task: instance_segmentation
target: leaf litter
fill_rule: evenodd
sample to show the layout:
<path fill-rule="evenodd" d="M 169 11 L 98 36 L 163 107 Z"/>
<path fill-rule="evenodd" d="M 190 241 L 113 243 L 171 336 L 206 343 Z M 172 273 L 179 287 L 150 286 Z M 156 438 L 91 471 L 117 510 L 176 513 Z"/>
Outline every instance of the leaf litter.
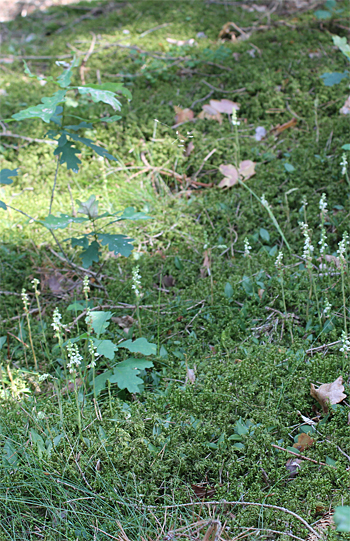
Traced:
<path fill-rule="evenodd" d="M 324 384 L 317 388 L 312 384 L 310 392 L 311 396 L 317 400 L 321 406 L 324 413 L 328 413 L 329 405 L 333 405 L 341 402 L 348 396 L 344 392 L 343 378 L 340 376 L 333 382 Z"/>

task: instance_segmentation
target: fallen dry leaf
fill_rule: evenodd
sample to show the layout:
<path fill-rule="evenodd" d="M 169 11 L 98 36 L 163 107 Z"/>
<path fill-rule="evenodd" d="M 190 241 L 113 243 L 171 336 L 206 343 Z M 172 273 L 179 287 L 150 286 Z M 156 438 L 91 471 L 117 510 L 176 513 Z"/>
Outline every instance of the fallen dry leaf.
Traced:
<path fill-rule="evenodd" d="M 204 104 L 206 105 L 203 105 L 201 113 L 197 116 L 197 118 L 202 119 L 217 120 L 221 125 L 222 123 L 222 117 L 220 113 L 214 108 L 210 105 L 208 104 Z"/>
<path fill-rule="evenodd" d="M 210 498 L 215 494 L 216 490 L 216 489 L 211 487 L 206 483 L 202 483 L 204 484 L 196 485 L 192 484 L 191 487 L 197 497 L 201 499 Z"/>
<path fill-rule="evenodd" d="M 164 275 L 162 279 L 162 283 L 165 288 L 175 287 L 175 280 L 173 276 L 171 275 Z"/>
<path fill-rule="evenodd" d="M 196 367 L 192 368 L 194 369 L 191 369 L 187 367 L 186 370 L 186 382 L 189 381 L 193 384 L 195 383 L 196 375 L 195 377 Z"/>
<path fill-rule="evenodd" d="M 210 275 L 210 264 L 211 266 L 210 257 L 210 252 L 209 250 L 205 250 L 203 254 L 204 258 L 204 260 L 202 266 L 200 270 L 201 276 L 203 279 L 206 275 L 206 274 Z"/>
<path fill-rule="evenodd" d="M 258 295 L 261 300 L 265 291 L 264 289 L 260 288 L 258 290 Z"/>
<path fill-rule="evenodd" d="M 312 383 L 310 393 L 320 404 L 324 413 L 327 413 L 329 408 L 329 404 L 335 404 L 339 403 L 346 398 L 347 394 L 344 394 L 343 378 L 341 376 L 334 381 L 334 382 L 321 385 L 321 386 L 316 389 Z"/>
<path fill-rule="evenodd" d="M 241 105 L 236 102 L 232 102 L 231 100 L 226 99 L 223 99 L 219 100 L 210 100 L 210 106 L 215 110 L 220 113 L 232 114 L 233 110 L 233 109 L 238 110 L 239 110 L 240 106 Z"/>
<path fill-rule="evenodd" d="M 290 472 L 289 477 L 289 479 L 292 479 L 296 477 L 298 473 L 302 460 L 297 458 L 290 458 L 292 459 L 288 459 L 286 463 L 286 469 Z"/>
<path fill-rule="evenodd" d="M 341 266 L 339 258 L 335 256 L 326 254 L 326 255 L 317 259 L 321 264 L 323 260 L 324 260 L 329 263 L 333 263 L 336 268 L 340 270 Z M 327 266 L 325 265 L 320 265 L 320 269 L 326 269 Z"/>
<path fill-rule="evenodd" d="M 260 126 L 256 128 L 255 136 L 255 140 L 257 141 L 261 141 L 266 135 L 267 133 L 265 128 L 261 126 Z"/>
<path fill-rule="evenodd" d="M 278 135 L 287 129 L 293 127 L 297 124 L 297 120 L 296 118 L 292 118 L 291 120 L 281 125 L 278 125 L 271 129 L 270 132 L 271 133 L 275 134 L 273 135 Z"/>
<path fill-rule="evenodd" d="M 346 115 L 350 114 L 350 95 L 346 100 L 343 106 L 339 111 L 341 114 Z"/>
<path fill-rule="evenodd" d="M 190 141 L 187 147 L 184 152 L 184 156 L 188 157 L 194 149 L 195 148 L 193 143 L 194 142 Z"/>
<path fill-rule="evenodd" d="M 240 163 L 239 167 L 239 171 L 237 171 L 236 167 L 230 164 L 226 165 L 222 164 L 219 168 L 220 172 L 226 177 L 218 184 L 218 187 L 232 187 L 237 183 L 240 176 L 243 181 L 247 180 L 255 174 L 255 167 L 256 163 L 249 160 L 245 160 Z"/>
<path fill-rule="evenodd" d="M 194 118 L 194 113 L 191 109 L 187 108 L 183 109 L 177 106 L 173 106 L 176 114 L 175 118 L 175 122 L 176 124 L 180 124 L 185 122 L 192 121 Z"/>
<path fill-rule="evenodd" d="M 294 443 L 293 447 L 297 449 L 301 452 L 302 452 L 306 449 L 310 448 L 314 443 L 314 440 L 306 433 L 300 433 L 298 437 L 298 442 Z"/>
<path fill-rule="evenodd" d="M 119 327 L 123 329 L 127 335 L 134 322 L 134 320 L 131 316 L 127 315 L 124 316 L 114 317 L 111 318 L 113 322 L 118 323 Z"/>

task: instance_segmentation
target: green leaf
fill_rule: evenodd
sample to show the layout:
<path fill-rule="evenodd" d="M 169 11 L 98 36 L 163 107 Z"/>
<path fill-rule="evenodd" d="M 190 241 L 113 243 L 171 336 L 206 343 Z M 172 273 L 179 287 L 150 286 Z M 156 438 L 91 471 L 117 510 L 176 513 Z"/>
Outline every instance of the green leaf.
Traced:
<path fill-rule="evenodd" d="M 73 147 L 71 143 L 67 141 L 64 145 L 57 147 L 54 151 L 54 155 L 60 155 L 60 164 L 66 163 L 68 171 L 69 169 L 76 173 L 79 171 L 79 164 L 81 164 L 81 160 L 75 155 L 81 153 L 81 151 L 75 147 Z"/>
<path fill-rule="evenodd" d="M 93 128 L 93 125 L 84 121 L 76 125 L 69 125 L 65 126 L 65 130 L 69 129 L 74 131 L 78 131 L 80 129 L 89 129 Z"/>
<path fill-rule="evenodd" d="M 120 83 L 106 82 L 108 83 L 98 84 L 90 84 L 85 86 L 93 89 L 108 91 L 115 93 L 119 92 L 120 93 L 125 96 L 129 99 L 132 100 L 132 96 L 131 92 Z"/>
<path fill-rule="evenodd" d="M 98 337 L 107 329 L 110 323 L 109 320 L 112 316 L 112 312 L 108 311 L 109 312 L 99 311 L 92 311 L 90 312 L 90 316 L 92 323 L 92 327 Z"/>
<path fill-rule="evenodd" d="M 237 443 L 233 444 L 233 446 L 234 447 L 240 450 L 244 448 L 246 446 L 242 443 Z"/>
<path fill-rule="evenodd" d="M 92 195 L 86 202 L 82 202 L 78 200 L 77 201 L 77 202 L 80 206 L 78 210 L 78 213 L 86 214 L 90 219 L 96 218 L 98 215 L 98 201 L 96 201 L 96 199 L 95 195 Z"/>
<path fill-rule="evenodd" d="M 5 184 L 7 185 L 12 184 L 13 180 L 9 178 L 18 176 L 18 172 L 17 174 L 18 169 L 17 168 L 13 170 L 8 169 L 4 169 L 0 170 L 0 184 Z"/>
<path fill-rule="evenodd" d="M 111 340 L 103 340 L 93 339 L 94 345 L 97 349 L 97 354 L 102 355 L 111 360 L 113 360 L 115 356 L 115 351 L 119 350 L 118 349 L 118 345 L 117 347 Z"/>
<path fill-rule="evenodd" d="M 336 0 L 327 0 L 324 5 L 327 9 L 331 10 L 335 9 L 337 4 L 336 5 Z"/>
<path fill-rule="evenodd" d="M 175 256 L 174 260 L 174 264 L 177 269 L 181 271 L 184 268 L 180 258 L 177 256 Z"/>
<path fill-rule="evenodd" d="M 233 289 L 230 283 L 227 282 L 225 286 L 224 293 L 225 297 L 229 299 L 231 299 L 233 295 Z"/>
<path fill-rule="evenodd" d="M 96 88 L 92 88 L 99 85 L 90 85 L 86 87 L 76 87 L 78 91 L 81 95 L 90 95 L 92 101 L 96 103 L 101 102 L 111 105 L 114 110 L 121 111 L 121 104 L 119 100 L 115 98 L 115 93 L 107 90 L 103 90 Z"/>
<path fill-rule="evenodd" d="M 325 20 L 331 18 L 331 16 L 332 16 L 330 12 L 325 10 L 318 10 L 314 12 L 314 15 L 320 20 Z"/>
<path fill-rule="evenodd" d="M 33 429 L 31 427 L 30 432 L 32 439 L 33 444 L 37 446 L 38 454 L 38 455 L 40 459 L 45 452 L 46 454 L 46 450 L 43 438 Z"/>
<path fill-rule="evenodd" d="M 124 235 L 116 234 L 115 235 L 111 234 L 98 234 L 98 238 L 103 246 L 108 245 L 109 250 L 114 252 L 115 255 L 120 254 L 126 257 L 130 255 L 134 247 L 131 243 L 134 239 L 130 239 L 130 238 Z"/>
<path fill-rule="evenodd" d="M 79 254 L 79 255 L 82 260 L 82 264 L 85 269 L 90 267 L 91 266 L 93 262 L 98 262 L 99 260 L 99 254 L 100 254 L 98 242 L 94 241 L 89 245 L 90 246 Z"/>
<path fill-rule="evenodd" d="M 1 349 L 6 342 L 7 338 L 6 336 L 2 336 L 1 338 L 0 336 L 0 351 Z"/>
<path fill-rule="evenodd" d="M 127 349 L 133 353 L 140 353 L 146 355 L 155 355 L 157 351 L 157 347 L 156 344 L 150 343 L 143 337 L 135 340 L 136 341 L 129 340 L 119 343 L 117 347 L 123 347 Z"/>
<path fill-rule="evenodd" d="M 18 455 L 10 439 L 11 438 L 7 438 L 3 447 L 3 462 L 5 466 L 11 466 L 13 467 L 17 465 L 18 461 Z"/>
<path fill-rule="evenodd" d="M 337 527 L 337 531 L 342 532 L 350 532 L 350 506 L 343 506 L 341 507 L 336 507 L 334 517 L 334 521 Z"/>
<path fill-rule="evenodd" d="M 83 223 L 89 220 L 86 218 L 81 218 L 73 217 L 62 213 L 58 216 L 50 215 L 46 217 L 43 221 L 40 221 L 40 223 L 49 229 L 57 229 L 61 228 L 62 229 L 66 228 L 70 223 Z"/>
<path fill-rule="evenodd" d="M 241 419 L 235 423 L 235 430 L 236 434 L 240 435 L 247 435 L 249 432 L 249 430 Z"/>
<path fill-rule="evenodd" d="M 340 83 L 343 79 L 348 77 L 348 73 L 349 72 L 345 71 L 343 73 L 335 72 L 329 73 L 325 73 L 319 77 L 324 80 L 323 81 L 325 85 L 330 87 Z"/>
<path fill-rule="evenodd" d="M 109 379 L 112 374 L 112 370 L 108 370 L 103 373 L 95 377 L 94 382 L 94 386 L 96 394 L 97 396 L 105 387 L 106 381 Z"/>
<path fill-rule="evenodd" d="M 288 172 L 293 172 L 295 170 L 294 166 L 286 162 L 285 161 L 284 166 L 285 170 Z"/>
<path fill-rule="evenodd" d="M 83 248 L 86 249 L 88 248 L 89 244 L 88 236 L 84 236 L 80 238 L 71 237 L 71 246 L 74 247 L 78 246 Z"/>
<path fill-rule="evenodd" d="M 75 57 L 74 58 L 70 65 L 57 79 L 58 84 L 63 88 L 66 88 L 70 85 L 72 73 L 73 68 L 77 67 L 80 63 L 80 59 Z M 56 61 L 57 66 L 58 65 L 62 65 L 61 61 Z"/>
<path fill-rule="evenodd" d="M 341 148 L 344 150 L 350 150 L 350 144 L 344 144 Z"/>
<path fill-rule="evenodd" d="M 333 36 L 332 37 L 334 43 L 347 58 L 350 59 L 350 46 L 347 42 L 347 41 L 345 37 Z"/>
<path fill-rule="evenodd" d="M 127 207 L 119 217 L 119 220 L 132 220 L 134 221 L 144 219 L 152 219 L 152 217 L 142 212 L 138 212 L 132 207 Z"/>
<path fill-rule="evenodd" d="M 114 115 L 110 117 L 104 117 L 98 120 L 101 122 L 111 123 L 119 120 L 123 117 L 119 115 Z"/>
<path fill-rule="evenodd" d="M 253 294 L 253 285 L 251 280 L 248 276 L 244 276 L 242 280 L 242 286 L 248 296 L 252 296 Z"/>
<path fill-rule="evenodd" d="M 260 228 L 259 232 L 260 236 L 264 241 L 268 242 L 270 241 L 270 237 L 269 233 L 266 229 L 262 228 Z"/>
<path fill-rule="evenodd" d="M 57 106 L 54 114 L 50 119 L 51 122 L 53 122 L 59 126 L 63 125 L 62 124 L 62 117 L 63 107 L 61 106 Z"/>
<path fill-rule="evenodd" d="M 127 389 L 131 393 L 136 393 L 140 392 L 139 386 L 143 384 L 143 380 L 138 377 L 139 372 L 144 369 L 153 367 L 153 363 L 144 359 L 140 359 L 130 358 L 124 361 L 123 361 L 116 366 L 113 370 L 113 374 L 108 378 L 111 383 L 116 383 L 120 389 Z"/>
<path fill-rule="evenodd" d="M 336 461 L 328 456 L 326 456 L 326 464 L 332 466 L 336 466 Z"/>
<path fill-rule="evenodd" d="M 2 201 L 0 199 L 0 209 L 6 210 L 7 208 L 6 204 Z"/>
<path fill-rule="evenodd" d="M 42 97 L 42 104 L 37 105 L 21 111 L 11 116 L 16 120 L 22 120 L 32 118 L 41 118 L 44 122 L 49 123 L 51 118 L 54 114 L 56 110 L 56 106 L 60 103 L 64 101 L 66 90 L 58 90 L 53 96 L 49 97 Z"/>
<path fill-rule="evenodd" d="M 105 157 L 109 159 L 114 161 L 118 161 L 117 159 L 110 154 L 104 149 L 94 144 L 93 144 L 91 140 L 87 138 L 79 137 L 78 135 L 70 133 L 71 132 L 63 132 L 67 135 L 72 139 L 77 142 L 79 142 L 89 147 L 90 148 L 100 156 Z"/>
<path fill-rule="evenodd" d="M 75 302 L 69 305 L 66 310 L 69 311 L 75 311 L 73 312 L 84 311 L 86 307 L 80 303 L 76 301 Z"/>

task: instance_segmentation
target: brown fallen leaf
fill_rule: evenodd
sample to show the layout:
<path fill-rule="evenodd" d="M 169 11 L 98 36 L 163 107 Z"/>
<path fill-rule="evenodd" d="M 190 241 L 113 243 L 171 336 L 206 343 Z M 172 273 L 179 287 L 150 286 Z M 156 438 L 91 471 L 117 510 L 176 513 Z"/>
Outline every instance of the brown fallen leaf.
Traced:
<path fill-rule="evenodd" d="M 239 171 L 237 171 L 236 167 L 230 164 L 226 165 L 222 164 L 219 168 L 220 172 L 226 177 L 218 184 L 218 187 L 231 187 L 235 185 L 238 181 L 239 175 L 243 181 L 248 179 L 255 174 L 255 167 L 256 163 L 250 160 L 245 160 L 240 163 L 239 167 Z"/>
<path fill-rule="evenodd" d="M 222 28 L 219 33 L 218 38 L 221 39 L 225 40 L 236 41 L 237 37 L 234 31 L 235 30 L 239 35 L 238 39 L 241 40 L 248 39 L 249 35 L 243 31 L 240 27 L 233 22 L 227 22 Z"/>
<path fill-rule="evenodd" d="M 191 109 L 187 108 L 183 109 L 177 106 L 174 106 L 174 110 L 176 114 L 175 119 L 175 121 L 176 125 L 190 121 L 194 120 L 194 113 Z"/>
<path fill-rule="evenodd" d="M 285 130 L 293 127 L 297 124 L 297 120 L 296 118 L 292 118 L 291 120 L 281 125 L 278 125 L 271 129 L 270 132 L 276 136 L 283 132 Z"/>
<path fill-rule="evenodd" d="M 329 263 L 333 263 L 336 268 L 340 270 L 341 266 L 339 258 L 335 256 L 326 254 L 322 257 L 318 258 L 317 261 L 321 262 L 324 260 Z"/>
<path fill-rule="evenodd" d="M 210 252 L 209 250 L 205 250 L 203 254 L 204 258 L 204 260 L 202 266 L 200 270 L 201 276 L 203 279 L 206 275 L 206 274 L 210 275 L 210 268 L 211 264 L 210 257 Z"/>
<path fill-rule="evenodd" d="M 298 437 L 298 442 L 294 443 L 293 447 L 302 452 L 306 449 L 310 448 L 314 443 L 314 440 L 306 433 L 300 433 Z"/>
<path fill-rule="evenodd" d="M 206 483 L 201 483 L 203 484 L 197 485 L 192 484 L 191 487 L 197 497 L 201 499 L 210 498 L 215 494 L 216 490 L 215 488 L 211 487 Z"/>
<path fill-rule="evenodd" d="M 202 119 L 217 120 L 221 125 L 222 123 L 222 117 L 220 113 L 215 108 L 208 104 L 206 104 L 202 106 L 202 110 L 200 114 L 196 118 Z"/>
<path fill-rule="evenodd" d="M 302 460 L 297 458 L 290 458 L 292 459 L 288 459 L 286 463 L 286 469 L 290 472 L 289 477 L 289 479 L 292 479 L 296 477 L 298 473 Z"/>
<path fill-rule="evenodd" d="M 327 413 L 330 405 L 339 403 L 348 396 L 344 393 L 343 378 L 341 376 L 334 381 L 334 382 L 321 385 L 321 386 L 316 389 L 312 383 L 310 392 L 311 396 L 315 398 L 320 404 L 324 413 Z"/>
<path fill-rule="evenodd" d="M 162 279 L 162 283 L 165 288 L 175 287 L 175 280 L 173 276 L 171 275 L 164 275 Z"/>
<path fill-rule="evenodd" d="M 186 370 L 186 384 L 188 380 L 189 381 L 193 384 L 195 383 L 196 375 L 195 376 L 196 369 L 195 365 L 193 369 L 187 367 Z"/>
<path fill-rule="evenodd" d="M 120 328 L 122 328 L 127 335 L 134 322 L 134 320 L 131 316 L 127 315 L 124 316 L 114 317 L 110 318 L 113 322 L 118 324 Z"/>
<path fill-rule="evenodd" d="M 231 100 L 225 99 L 221 99 L 223 100 L 210 100 L 210 106 L 215 110 L 220 113 L 232 114 L 233 110 L 233 109 L 238 110 L 239 110 L 240 106 L 241 105 L 236 102 L 232 102 Z"/>
<path fill-rule="evenodd" d="M 261 300 L 263 296 L 263 295 L 265 291 L 265 290 L 261 288 L 259 289 L 258 290 L 258 295 Z"/>
<path fill-rule="evenodd" d="M 189 156 L 194 149 L 195 148 L 193 143 L 194 142 L 190 141 L 187 147 L 184 151 L 184 156 L 187 157 Z"/>
<path fill-rule="evenodd" d="M 346 100 L 343 106 L 339 111 L 341 114 L 346 115 L 350 114 L 350 95 Z"/>

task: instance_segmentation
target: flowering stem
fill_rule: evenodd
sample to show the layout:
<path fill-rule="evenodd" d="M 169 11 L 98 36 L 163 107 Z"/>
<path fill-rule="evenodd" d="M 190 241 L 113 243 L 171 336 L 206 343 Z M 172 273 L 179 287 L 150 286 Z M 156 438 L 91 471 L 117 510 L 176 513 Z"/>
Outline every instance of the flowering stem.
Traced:
<path fill-rule="evenodd" d="M 288 319 L 287 313 L 287 309 L 286 305 L 285 296 L 284 284 L 282 270 L 280 270 L 280 276 L 282 295 L 284 311 L 286 319 Z M 290 319 L 289 322 L 289 327 L 291 339 L 292 343 L 294 343 L 294 340 L 292 328 L 293 324 L 292 319 Z"/>
<path fill-rule="evenodd" d="M 76 374 L 75 372 L 73 376 L 74 378 L 74 388 L 76 400 L 77 412 L 78 421 L 79 431 L 79 435 L 82 441 L 83 441 L 82 431 L 81 414 L 79 403 L 78 390 L 76 380 Z"/>

